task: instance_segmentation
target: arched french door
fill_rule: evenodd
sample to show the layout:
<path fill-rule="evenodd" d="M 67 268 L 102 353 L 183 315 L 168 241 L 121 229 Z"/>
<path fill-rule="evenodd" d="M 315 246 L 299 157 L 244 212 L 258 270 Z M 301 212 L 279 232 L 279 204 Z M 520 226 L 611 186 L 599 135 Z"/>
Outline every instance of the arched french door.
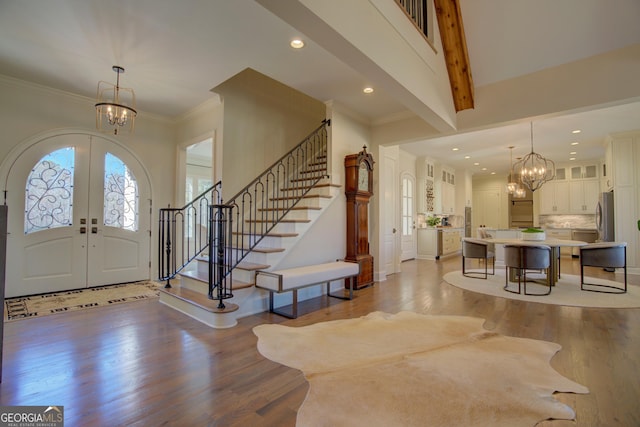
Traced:
<path fill-rule="evenodd" d="M 12 297 L 149 279 L 151 196 L 148 176 L 139 161 L 127 150 L 116 142 L 98 135 L 71 132 L 44 137 L 26 146 L 19 154 L 5 162 L 2 169 L 5 179 L 6 202 L 9 207 L 6 280 L 6 297 Z"/>

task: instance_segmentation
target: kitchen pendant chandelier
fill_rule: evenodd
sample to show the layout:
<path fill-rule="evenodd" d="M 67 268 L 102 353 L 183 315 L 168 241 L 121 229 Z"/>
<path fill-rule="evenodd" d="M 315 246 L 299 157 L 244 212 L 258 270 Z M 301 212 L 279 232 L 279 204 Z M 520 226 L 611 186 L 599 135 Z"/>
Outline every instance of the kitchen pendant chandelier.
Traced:
<path fill-rule="evenodd" d="M 514 172 L 513 165 L 513 160 L 512 151 L 514 146 L 507 147 L 511 150 L 510 153 L 510 168 L 511 168 L 509 177 L 509 181 L 506 186 L 506 190 L 508 194 L 510 194 L 512 198 L 516 199 L 520 198 L 524 198 L 526 195 L 526 191 L 523 187 L 521 183 L 516 181 L 516 176 Z"/>
<path fill-rule="evenodd" d="M 520 185 L 515 181 L 515 177 L 513 167 L 513 160 L 512 151 L 514 147 L 515 146 L 509 146 L 510 152 L 510 170 L 509 181 L 506 186 L 506 190 L 508 193 L 513 195 L 516 191 Z"/>
<path fill-rule="evenodd" d="M 99 131 L 111 133 L 118 135 L 120 129 L 128 128 L 129 132 L 133 132 L 135 119 L 137 114 L 135 107 L 135 94 L 132 88 L 120 88 L 119 83 L 120 74 L 124 73 L 124 68 L 115 65 L 111 68 L 117 73 L 117 80 L 115 85 L 99 80 L 97 92 L 97 100 L 95 105 L 96 111 L 96 127 Z"/>
<path fill-rule="evenodd" d="M 555 178 L 555 165 L 553 161 L 544 157 L 539 154 L 534 152 L 533 145 L 533 124 L 531 121 L 531 152 L 525 156 L 514 165 L 515 173 L 518 174 L 523 185 L 533 192 L 542 187 L 543 184 Z"/>
<path fill-rule="evenodd" d="M 519 185 L 517 189 L 515 191 L 512 196 L 512 198 L 517 199 L 525 198 L 526 196 L 526 192 L 525 188 L 521 185 Z"/>

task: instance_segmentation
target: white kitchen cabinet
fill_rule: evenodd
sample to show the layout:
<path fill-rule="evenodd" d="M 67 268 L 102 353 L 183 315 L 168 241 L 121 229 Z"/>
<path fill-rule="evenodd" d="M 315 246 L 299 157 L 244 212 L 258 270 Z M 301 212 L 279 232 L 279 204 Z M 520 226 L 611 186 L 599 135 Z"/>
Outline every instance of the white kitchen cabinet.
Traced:
<path fill-rule="evenodd" d="M 455 185 L 443 182 L 441 184 L 441 212 L 444 214 L 451 214 L 455 213 Z"/>
<path fill-rule="evenodd" d="M 418 228 L 417 255 L 417 259 L 422 259 L 435 260 L 438 255 L 438 234 L 439 230 L 435 228 Z"/>
<path fill-rule="evenodd" d="M 540 214 L 565 214 L 570 212 L 569 204 L 569 181 L 561 181 L 553 180 L 544 184 L 539 191 L 540 191 Z"/>
<path fill-rule="evenodd" d="M 600 185 L 598 179 L 592 179 L 588 180 L 577 180 L 571 181 L 569 185 L 570 191 L 570 213 L 577 214 L 591 214 L 595 213 L 600 190 Z"/>
<path fill-rule="evenodd" d="M 443 257 L 454 255 L 461 251 L 461 242 L 463 229 L 439 228 L 418 228 L 417 259 L 423 259 L 434 260 Z"/>
<path fill-rule="evenodd" d="M 570 171 L 571 175 L 570 176 L 572 180 L 581 179 L 593 179 L 598 178 L 598 165 L 594 163 L 590 163 L 592 164 L 576 165 L 571 167 Z"/>
<path fill-rule="evenodd" d="M 436 198 L 437 202 L 436 211 L 443 214 L 455 214 L 455 173 L 453 169 L 443 166 L 441 170 L 440 180 L 438 183 L 439 197 Z"/>
<path fill-rule="evenodd" d="M 637 225 L 640 218 L 640 175 L 637 170 L 637 166 L 640 162 L 640 132 L 636 132 L 618 135 L 610 139 L 608 143 L 612 151 L 611 175 L 613 179 L 615 228 L 615 240 L 627 242 L 627 267 L 636 273 L 640 271 L 640 233 Z"/>
<path fill-rule="evenodd" d="M 456 229 L 457 230 L 442 230 L 442 257 L 452 255 L 458 253 L 461 249 L 461 231 Z"/>
<path fill-rule="evenodd" d="M 612 190 L 614 185 L 612 172 L 613 168 L 612 162 L 613 160 L 612 144 L 608 143 L 606 146 L 605 156 L 605 160 L 602 166 L 601 181 L 601 189 L 603 192 Z"/>

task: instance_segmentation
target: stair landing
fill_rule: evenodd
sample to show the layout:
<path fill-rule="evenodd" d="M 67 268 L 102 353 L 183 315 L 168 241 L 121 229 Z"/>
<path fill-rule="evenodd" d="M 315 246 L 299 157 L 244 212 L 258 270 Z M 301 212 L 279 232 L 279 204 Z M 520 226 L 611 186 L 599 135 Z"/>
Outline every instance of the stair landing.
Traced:
<path fill-rule="evenodd" d="M 225 302 L 225 308 L 218 308 L 218 301 L 209 299 L 207 295 L 182 287 L 174 287 L 170 288 L 160 288 L 160 302 L 173 308 L 193 318 L 214 328 L 227 328 L 235 326 L 238 322 L 232 313 L 238 310 L 239 306 L 236 304 Z"/>

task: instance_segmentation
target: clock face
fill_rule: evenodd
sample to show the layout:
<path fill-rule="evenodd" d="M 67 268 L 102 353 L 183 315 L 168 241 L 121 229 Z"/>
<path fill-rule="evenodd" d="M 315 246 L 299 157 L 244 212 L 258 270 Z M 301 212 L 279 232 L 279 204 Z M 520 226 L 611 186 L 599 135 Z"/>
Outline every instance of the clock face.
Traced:
<path fill-rule="evenodd" d="M 369 171 L 367 165 L 363 162 L 361 162 L 359 167 L 358 174 L 358 190 L 363 191 L 369 191 Z"/>

